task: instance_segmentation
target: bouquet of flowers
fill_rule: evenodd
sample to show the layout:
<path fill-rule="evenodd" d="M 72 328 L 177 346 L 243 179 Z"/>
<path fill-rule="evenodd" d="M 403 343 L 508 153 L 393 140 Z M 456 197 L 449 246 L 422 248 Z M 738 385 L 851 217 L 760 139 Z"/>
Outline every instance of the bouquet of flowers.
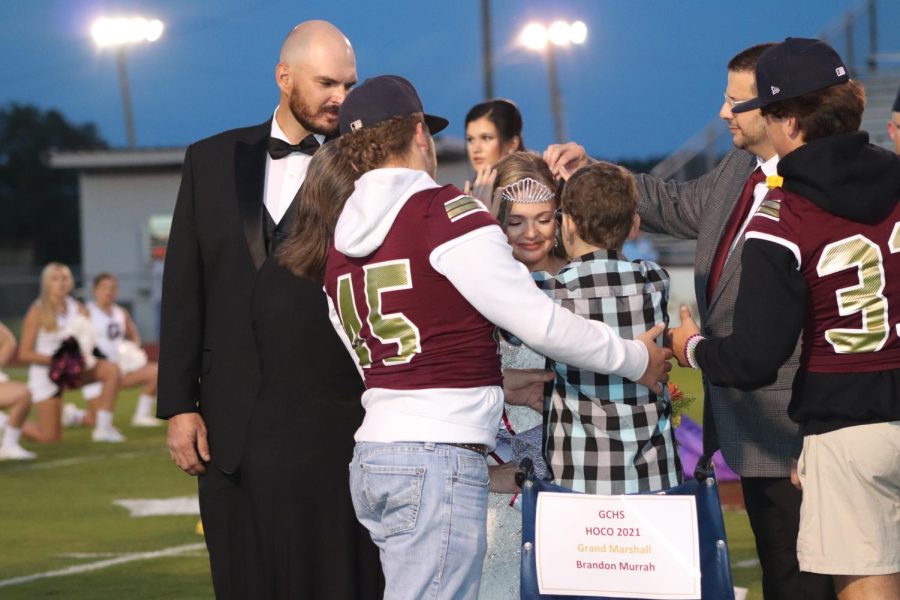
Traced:
<path fill-rule="evenodd" d="M 679 389 L 677 385 L 670 381 L 667 385 L 672 408 L 672 419 L 673 427 L 677 428 L 680 425 L 682 416 L 687 408 L 695 399 L 693 396 L 687 398 L 681 389 Z"/>

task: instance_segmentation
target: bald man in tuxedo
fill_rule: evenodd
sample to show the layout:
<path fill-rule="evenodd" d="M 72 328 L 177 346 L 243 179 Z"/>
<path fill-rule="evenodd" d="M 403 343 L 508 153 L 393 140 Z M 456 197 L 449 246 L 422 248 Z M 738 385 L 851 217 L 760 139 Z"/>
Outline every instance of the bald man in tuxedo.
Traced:
<path fill-rule="evenodd" d="M 364 415 L 358 400 L 363 388 L 353 364 L 330 325 L 320 282 L 295 277 L 278 264 L 275 252 L 293 228 L 293 206 L 313 153 L 323 141 L 336 135 L 339 106 L 357 79 L 355 57 L 349 41 L 335 26 L 323 21 L 309 21 L 296 26 L 285 39 L 274 74 L 281 95 L 274 115 L 259 125 L 228 131 L 194 143 L 187 149 L 167 252 L 162 299 L 158 416 L 168 420 L 168 445 L 172 459 L 184 472 L 198 477 L 201 511 L 217 598 L 380 598 L 383 585 L 377 550 L 355 519 L 347 483 L 347 465 L 352 454 L 353 433 Z M 299 335 L 318 362 L 297 351 L 293 339 Z M 322 420 L 344 424 L 336 429 L 322 426 Z M 292 365 L 286 374 L 282 362 Z"/>

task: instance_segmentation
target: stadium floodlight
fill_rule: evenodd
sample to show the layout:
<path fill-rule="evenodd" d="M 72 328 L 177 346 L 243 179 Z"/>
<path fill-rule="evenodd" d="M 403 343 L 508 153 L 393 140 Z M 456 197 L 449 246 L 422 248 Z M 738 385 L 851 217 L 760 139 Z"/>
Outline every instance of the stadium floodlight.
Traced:
<path fill-rule="evenodd" d="M 127 72 L 125 55 L 127 46 L 138 43 L 156 41 L 161 37 L 164 27 L 163 23 L 157 19 L 147 19 L 140 17 L 126 17 L 112 18 L 102 17 L 94 21 L 91 30 L 92 37 L 99 48 L 111 47 L 115 49 L 116 53 L 118 75 L 122 98 L 126 132 L 128 146 L 132 148 L 136 146 L 136 140 L 129 82 Z"/>
<path fill-rule="evenodd" d="M 531 50 L 541 52 L 546 59 L 556 142 L 561 144 L 566 139 L 563 116 L 562 99 L 559 86 L 554 46 L 567 47 L 573 44 L 579 45 L 585 43 L 587 36 L 587 26 L 583 21 L 576 21 L 572 23 L 561 20 L 556 20 L 548 28 L 540 23 L 530 23 L 521 32 L 519 38 L 521 44 Z"/>
<path fill-rule="evenodd" d="M 585 23 L 581 21 L 577 21 L 572 23 L 569 30 L 569 38 L 572 43 L 577 44 L 584 44 L 587 38 L 587 27 Z"/>
<path fill-rule="evenodd" d="M 546 47 L 548 39 L 548 33 L 545 27 L 539 23 L 531 23 L 524 28 L 520 35 L 520 42 L 526 47 L 533 50 L 542 50 Z"/>
<path fill-rule="evenodd" d="M 99 18 L 93 23 L 91 31 L 93 38 L 99 47 L 115 46 L 143 42 L 155 42 L 161 37 L 164 27 L 163 23 L 157 19 L 149 20 L 141 17 L 123 18 L 104 18 Z"/>

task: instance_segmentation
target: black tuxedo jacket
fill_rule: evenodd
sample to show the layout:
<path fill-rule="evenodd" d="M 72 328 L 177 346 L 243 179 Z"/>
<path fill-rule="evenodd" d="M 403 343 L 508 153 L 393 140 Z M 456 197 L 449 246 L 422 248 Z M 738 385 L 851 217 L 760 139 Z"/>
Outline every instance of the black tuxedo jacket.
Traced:
<path fill-rule="evenodd" d="M 235 471 L 240 463 L 247 427 L 259 383 L 260 367 L 251 324 L 251 303 L 257 272 L 267 257 L 263 226 L 267 143 L 272 120 L 257 126 L 228 131 L 197 142 L 188 148 L 183 165 L 181 185 L 173 217 L 164 270 L 161 315 L 158 405 L 157 412 L 161 419 L 188 412 L 201 412 L 207 426 L 213 464 L 228 474 Z M 288 210 L 279 226 L 289 232 L 294 211 Z"/>

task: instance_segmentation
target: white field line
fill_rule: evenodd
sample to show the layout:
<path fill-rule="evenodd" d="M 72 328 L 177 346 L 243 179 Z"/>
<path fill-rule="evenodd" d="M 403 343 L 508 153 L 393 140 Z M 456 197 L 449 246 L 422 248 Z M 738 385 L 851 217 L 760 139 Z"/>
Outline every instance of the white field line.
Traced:
<path fill-rule="evenodd" d="M 60 558 L 73 559 L 82 559 L 80 560 L 104 558 L 128 556 L 132 556 L 140 553 L 132 552 L 75 552 L 71 553 L 66 553 L 55 555 Z"/>
<path fill-rule="evenodd" d="M 205 548 L 205 543 L 193 543 L 149 552 L 131 553 L 119 557 L 82 565 L 78 565 L 57 570 L 0 580 L 0 588 L 27 583 L 42 579 L 72 575 L 103 569 L 125 563 L 180 555 L 200 550 Z"/>
<path fill-rule="evenodd" d="M 736 562 L 732 567 L 741 569 L 744 568 L 752 568 L 760 565 L 759 559 L 748 559 Z"/>
<path fill-rule="evenodd" d="M 155 449 L 150 449 L 122 452 L 109 455 L 92 455 L 42 462 L 31 462 L 12 466 L 5 471 L 11 473 L 42 470 L 58 468 L 110 459 L 131 459 L 159 452 L 163 452 L 165 449 Z"/>
<path fill-rule="evenodd" d="M 114 500 L 113 504 L 126 508 L 132 517 L 164 516 L 177 515 L 199 515 L 200 511 L 198 495 L 194 495 L 161 499 L 124 499 Z"/>

